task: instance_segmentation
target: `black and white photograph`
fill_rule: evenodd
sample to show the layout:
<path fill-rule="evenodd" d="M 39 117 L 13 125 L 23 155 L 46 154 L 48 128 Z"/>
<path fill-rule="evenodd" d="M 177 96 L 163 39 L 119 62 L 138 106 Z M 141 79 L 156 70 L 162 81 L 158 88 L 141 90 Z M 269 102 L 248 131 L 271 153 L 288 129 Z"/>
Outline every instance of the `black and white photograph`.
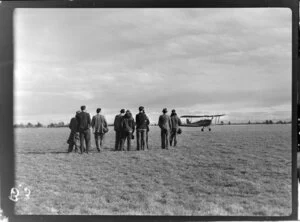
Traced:
<path fill-rule="evenodd" d="M 167 216 L 290 216 L 292 211 L 292 12 L 287 8 L 80 8 L 76 9 L 58 8 L 17 8 L 14 13 L 14 119 L 15 187 L 9 196 L 15 203 L 15 215 L 122 215 Z"/>

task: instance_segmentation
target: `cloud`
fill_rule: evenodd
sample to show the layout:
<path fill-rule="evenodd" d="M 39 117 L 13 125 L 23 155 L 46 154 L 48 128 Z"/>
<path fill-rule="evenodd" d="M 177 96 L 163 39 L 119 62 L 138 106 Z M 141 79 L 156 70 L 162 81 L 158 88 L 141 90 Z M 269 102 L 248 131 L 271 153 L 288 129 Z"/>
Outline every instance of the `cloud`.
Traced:
<path fill-rule="evenodd" d="M 69 91 L 71 92 L 66 92 L 64 93 L 68 96 L 72 96 L 71 97 L 77 100 L 90 100 L 95 98 L 95 96 L 92 92 L 88 91 Z"/>
<path fill-rule="evenodd" d="M 286 104 L 291 104 L 291 14 L 289 9 L 259 9 L 254 9 L 71 9 L 18 9 L 15 17 L 16 36 L 15 91 L 17 111 L 16 115 L 35 116 L 68 113 L 72 113 L 85 103 L 93 111 L 99 106 L 107 111 L 106 115 L 113 117 L 109 112 L 116 113 L 123 107 L 136 110 L 140 104 L 146 105 L 150 115 L 155 118 L 163 107 L 177 107 L 182 113 L 193 112 L 231 112 L 244 109 L 248 112 L 263 110 L 270 112 L 282 111 L 282 115 L 291 109 Z M 35 107 L 34 111 L 27 107 Z"/>

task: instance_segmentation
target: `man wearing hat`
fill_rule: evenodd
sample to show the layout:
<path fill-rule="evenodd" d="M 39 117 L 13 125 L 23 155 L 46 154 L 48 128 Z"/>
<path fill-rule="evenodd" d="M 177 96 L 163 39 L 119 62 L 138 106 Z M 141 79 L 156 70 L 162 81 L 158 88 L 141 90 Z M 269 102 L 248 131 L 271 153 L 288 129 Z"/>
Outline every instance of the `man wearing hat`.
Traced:
<path fill-rule="evenodd" d="M 71 131 L 68 139 L 67 142 L 69 144 L 68 153 L 72 152 L 75 144 L 75 151 L 76 153 L 79 147 L 79 140 L 78 123 L 76 117 L 80 112 L 81 111 L 77 111 L 75 115 L 75 117 L 71 118 L 69 125 L 69 127 Z"/>
<path fill-rule="evenodd" d="M 121 150 L 121 122 L 123 117 L 125 113 L 125 109 L 121 109 L 120 114 L 118 114 L 115 116 L 114 125 L 114 129 L 116 134 L 115 139 L 115 149 L 116 151 Z"/>
<path fill-rule="evenodd" d="M 144 107 L 142 106 L 139 107 L 139 112 L 136 116 L 136 134 L 137 146 L 137 150 L 144 150 L 145 148 L 146 141 L 146 137 L 147 129 L 150 123 L 150 122 L 146 114 L 145 115 Z"/>
<path fill-rule="evenodd" d="M 172 146 L 173 139 L 174 141 L 174 146 L 178 145 L 177 144 L 177 134 L 179 126 L 182 124 L 180 119 L 177 115 L 175 109 L 173 109 L 171 115 L 171 129 L 170 142 L 170 146 Z"/>
<path fill-rule="evenodd" d="M 90 146 L 90 129 L 91 121 L 90 114 L 86 112 L 86 106 L 82 105 L 84 106 L 81 106 L 81 112 L 77 114 L 76 118 L 78 123 L 79 132 L 80 136 L 80 148 L 81 154 L 85 151 L 88 153 Z M 85 145 L 85 149 L 84 148 Z M 85 144 L 84 143 L 85 141 Z"/>
<path fill-rule="evenodd" d="M 96 147 L 98 151 L 99 153 L 100 151 L 101 146 L 102 148 L 104 136 L 108 131 L 107 121 L 106 120 L 104 116 L 100 114 L 101 110 L 101 108 L 97 108 L 95 117 L 93 115 L 91 126 L 92 124 L 93 131 L 95 138 Z"/>
<path fill-rule="evenodd" d="M 171 129 L 171 119 L 169 115 L 167 115 L 167 108 L 165 108 L 162 110 L 163 114 L 161 115 L 160 115 L 158 124 L 161 130 L 161 145 L 162 149 L 168 149 L 168 144 L 169 140 L 168 136 Z"/>

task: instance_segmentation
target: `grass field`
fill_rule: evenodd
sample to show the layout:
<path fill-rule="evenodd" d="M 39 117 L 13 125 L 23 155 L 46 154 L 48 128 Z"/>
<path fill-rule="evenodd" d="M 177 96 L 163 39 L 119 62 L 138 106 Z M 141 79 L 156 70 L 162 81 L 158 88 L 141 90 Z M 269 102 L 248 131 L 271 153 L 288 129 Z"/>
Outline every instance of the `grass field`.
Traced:
<path fill-rule="evenodd" d="M 201 132 L 201 128 L 183 128 L 183 134 L 179 136 L 178 147 L 167 150 L 160 150 L 160 133 L 158 127 L 151 127 L 149 137 L 150 151 L 113 152 L 114 134 L 112 127 L 106 137 L 103 152 L 97 154 L 92 137 L 92 153 L 80 155 L 75 153 L 68 154 L 66 140 L 70 131 L 66 128 L 15 129 L 16 151 L 16 184 L 25 183 L 31 191 L 30 200 L 20 199 L 16 204 L 16 213 L 20 214 L 113 215 L 185 215 L 272 216 L 288 216 L 291 212 L 291 125 L 252 125 L 242 126 L 226 125 L 213 127 L 211 132 Z"/>

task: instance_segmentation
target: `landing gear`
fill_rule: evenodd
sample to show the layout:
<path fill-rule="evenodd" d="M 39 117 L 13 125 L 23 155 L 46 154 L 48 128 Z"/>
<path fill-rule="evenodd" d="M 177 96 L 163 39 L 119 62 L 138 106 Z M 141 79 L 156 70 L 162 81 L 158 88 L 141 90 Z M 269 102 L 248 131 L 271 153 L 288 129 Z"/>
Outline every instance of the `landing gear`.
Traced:
<path fill-rule="evenodd" d="M 202 131 L 204 131 L 204 127 L 205 128 L 204 126 L 201 130 Z M 211 131 L 211 128 L 208 128 L 209 131 Z"/>

